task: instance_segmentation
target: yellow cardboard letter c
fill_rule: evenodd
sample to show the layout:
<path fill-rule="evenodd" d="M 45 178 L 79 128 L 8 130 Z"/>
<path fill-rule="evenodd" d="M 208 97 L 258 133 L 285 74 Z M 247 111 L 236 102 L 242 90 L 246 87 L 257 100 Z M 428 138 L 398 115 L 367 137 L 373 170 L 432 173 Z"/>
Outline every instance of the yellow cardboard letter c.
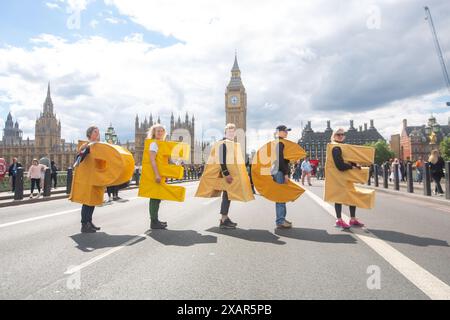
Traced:
<path fill-rule="evenodd" d="M 305 190 L 295 183 L 289 180 L 288 184 L 279 184 L 275 182 L 271 174 L 272 165 L 276 162 L 276 145 L 279 142 L 284 144 L 284 158 L 291 161 L 300 160 L 306 156 L 306 151 L 296 143 L 285 139 L 280 139 L 268 143 L 261 148 L 254 157 L 252 167 L 252 178 L 255 186 L 259 193 L 267 199 L 274 202 L 284 203 L 294 201 L 300 197 L 304 192 Z"/>

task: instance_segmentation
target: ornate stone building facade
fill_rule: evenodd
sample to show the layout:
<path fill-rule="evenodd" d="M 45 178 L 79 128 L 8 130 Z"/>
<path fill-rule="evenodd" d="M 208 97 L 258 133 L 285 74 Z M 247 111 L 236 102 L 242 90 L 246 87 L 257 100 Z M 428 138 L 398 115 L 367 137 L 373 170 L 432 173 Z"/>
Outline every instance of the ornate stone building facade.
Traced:
<path fill-rule="evenodd" d="M 242 82 L 241 76 L 241 72 L 238 63 L 237 57 L 236 55 L 233 67 L 231 71 L 231 79 L 226 89 L 225 98 L 226 124 L 230 123 L 234 123 L 237 127 L 237 129 L 242 129 L 245 134 L 247 130 L 247 97 L 246 90 Z M 244 136 L 243 150 L 246 154 L 246 139 Z"/>
<path fill-rule="evenodd" d="M 423 160 L 427 160 L 430 154 L 433 149 L 439 149 L 439 146 L 443 139 L 450 136 L 450 119 L 448 125 L 440 125 L 434 116 L 430 116 L 426 125 L 416 126 L 408 126 L 408 121 L 404 118 L 400 141 L 400 158 L 403 160 L 417 161 L 420 156 Z"/>
<path fill-rule="evenodd" d="M 318 160 L 323 167 L 326 160 L 326 150 L 327 146 L 330 142 L 333 131 L 331 127 L 331 121 L 327 121 L 327 129 L 323 132 L 315 132 L 312 128 L 311 121 L 309 121 L 303 131 L 302 136 L 298 143 L 301 147 L 305 149 L 311 159 Z M 357 130 L 354 126 L 354 121 L 350 119 L 350 126 L 346 133 L 346 138 L 345 142 L 349 144 L 359 145 L 363 145 L 367 143 L 376 142 L 379 140 L 384 140 L 383 136 L 378 132 L 374 125 L 374 121 L 370 120 L 370 128 L 366 123 Z"/>
<path fill-rule="evenodd" d="M 190 118 L 189 113 L 186 113 L 184 122 L 179 115 L 177 122 L 173 113 L 172 113 L 168 132 L 167 139 L 173 141 L 183 141 L 191 145 L 191 149 L 190 162 L 194 164 L 201 164 L 202 162 L 206 162 L 209 155 L 210 144 L 195 140 L 195 117 Z M 136 116 L 135 127 L 135 139 L 134 143 L 128 143 L 124 146 L 133 153 L 135 159 L 136 165 L 140 166 L 142 163 L 142 157 L 144 150 L 144 146 L 148 131 L 154 124 L 161 123 L 159 116 L 156 122 L 151 114 L 149 119 L 146 117 L 144 121 L 140 123 L 139 116 Z"/>
<path fill-rule="evenodd" d="M 190 159 L 195 162 L 194 154 L 195 148 L 195 118 L 193 115 L 191 121 L 188 114 L 186 113 L 184 122 L 181 121 L 181 117 L 179 116 L 176 122 L 173 112 L 171 116 L 170 131 L 170 140 L 175 141 L 183 141 L 191 145 L 191 154 Z"/>
<path fill-rule="evenodd" d="M 4 132 L 2 142 L 6 145 L 20 145 L 22 142 L 22 137 L 23 133 L 21 129 L 20 131 L 19 124 L 17 121 L 14 124 L 13 119 L 11 113 L 9 113 L 7 117 L 7 119 L 5 123 L 5 127 L 3 131 Z"/>
<path fill-rule="evenodd" d="M 54 113 L 54 105 L 51 97 L 50 84 L 48 84 L 47 96 L 43 105 L 43 110 L 40 115 L 35 124 L 35 140 L 27 139 L 23 141 L 22 133 L 17 122 L 11 130 L 12 116 L 8 115 L 8 118 L 5 124 L 4 134 L 3 139 L 0 145 L 0 156 L 4 158 L 10 164 L 13 157 L 17 157 L 22 164 L 28 168 L 31 164 L 33 158 L 39 159 L 45 157 L 54 161 L 61 170 L 65 170 L 73 164 L 76 153 L 76 145 L 72 143 L 66 143 L 64 139 L 61 139 L 61 124 Z"/>
<path fill-rule="evenodd" d="M 150 115 L 150 118 L 145 117 L 145 120 L 141 123 L 138 114 L 135 120 L 135 137 L 134 146 L 133 150 L 129 149 L 133 154 L 135 161 L 136 165 L 141 165 L 145 142 L 147 135 L 148 130 L 156 123 L 161 123 L 160 117 L 155 123 L 153 119 L 153 115 Z"/>

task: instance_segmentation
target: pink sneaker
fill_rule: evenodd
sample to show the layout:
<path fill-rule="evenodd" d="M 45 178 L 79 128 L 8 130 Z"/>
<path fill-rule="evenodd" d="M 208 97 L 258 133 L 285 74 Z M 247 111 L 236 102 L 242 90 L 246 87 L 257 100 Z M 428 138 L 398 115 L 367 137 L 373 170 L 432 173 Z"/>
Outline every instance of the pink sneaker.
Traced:
<path fill-rule="evenodd" d="M 335 226 L 339 228 L 339 227 L 345 229 L 350 229 L 350 225 L 349 225 L 342 220 L 338 220 L 337 219 L 336 224 Z"/>
<path fill-rule="evenodd" d="M 350 226 L 353 227 L 360 227 L 360 228 L 365 226 L 364 224 L 360 222 L 356 219 L 350 221 Z"/>

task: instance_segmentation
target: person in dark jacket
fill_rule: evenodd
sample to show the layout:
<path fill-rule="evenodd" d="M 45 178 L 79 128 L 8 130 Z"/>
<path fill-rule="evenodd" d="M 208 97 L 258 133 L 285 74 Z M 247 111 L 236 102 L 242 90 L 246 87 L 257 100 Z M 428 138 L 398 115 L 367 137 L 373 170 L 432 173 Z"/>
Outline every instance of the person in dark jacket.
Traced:
<path fill-rule="evenodd" d="M 279 140 L 276 145 L 276 152 L 277 158 L 271 169 L 271 173 L 274 180 L 276 182 L 279 184 L 286 184 L 289 182 L 290 170 L 289 160 L 284 158 L 284 144 Z M 277 228 L 282 229 L 287 229 L 292 228 L 292 223 L 286 220 L 287 211 L 286 207 L 286 203 L 276 203 L 276 222 Z M 276 129 L 275 137 L 280 140 L 286 139 L 289 133 L 292 129 L 287 128 L 285 125 L 279 125 Z"/>
<path fill-rule="evenodd" d="M 445 163 L 443 159 L 440 155 L 438 150 L 433 150 L 429 158 L 431 176 L 435 183 L 435 194 L 441 196 L 445 193 L 444 192 L 441 185 L 441 180 L 445 175 L 444 176 L 444 171 Z"/>
<path fill-rule="evenodd" d="M 222 217 L 220 221 L 220 229 L 236 229 L 238 223 L 234 223 L 228 216 L 231 202 L 228 197 L 228 193 L 224 190 L 222 193 L 222 201 L 221 206 L 220 213 Z M 226 143 L 222 143 L 219 148 L 219 153 L 221 169 L 221 174 L 225 179 L 226 183 L 230 184 L 233 182 L 233 178 L 228 170 L 227 163 L 227 148 Z M 234 124 L 228 124 L 225 128 L 225 137 L 222 141 L 234 141 L 235 137 L 235 133 L 236 127 Z"/>
<path fill-rule="evenodd" d="M 9 166 L 8 173 L 10 178 L 11 176 L 12 192 L 15 192 L 16 182 L 17 169 L 24 167 L 18 161 L 18 159 L 14 157 L 13 159 L 13 163 Z"/>
<path fill-rule="evenodd" d="M 361 167 L 354 163 L 346 163 L 343 158 L 342 154 L 342 150 L 338 145 L 344 143 L 345 139 L 345 130 L 341 128 L 336 130 L 333 134 L 331 138 L 331 143 L 336 145 L 332 150 L 332 154 L 334 162 L 336 166 L 339 171 L 355 170 L 361 170 Z M 337 218 L 336 226 L 344 229 L 348 229 L 351 227 L 362 227 L 365 225 L 356 219 L 356 206 L 349 206 L 351 217 L 349 224 L 345 223 L 342 217 L 342 204 L 336 202 L 335 206 L 335 210 Z"/>
<path fill-rule="evenodd" d="M 100 135 L 98 127 L 92 126 L 87 129 L 86 133 L 86 137 L 87 137 L 89 141 L 82 145 L 79 150 L 74 167 L 78 166 L 90 153 L 90 149 L 91 145 L 96 143 L 100 141 Z M 100 230 L 101 228 L 94 225 L 92 219 L 95 208 L 96 207 L 84 204 L 83 203 L 81 211 L 81 226 L 82 224 L 81 231 L 83 233 L 94 233 Z"/>
<path fill-rule="evenodd" d="M 57 175 L 58 169 L 54 161 L 51 161 L 51 179 L 54 185 L 55 190 L 57 187 Z"/>

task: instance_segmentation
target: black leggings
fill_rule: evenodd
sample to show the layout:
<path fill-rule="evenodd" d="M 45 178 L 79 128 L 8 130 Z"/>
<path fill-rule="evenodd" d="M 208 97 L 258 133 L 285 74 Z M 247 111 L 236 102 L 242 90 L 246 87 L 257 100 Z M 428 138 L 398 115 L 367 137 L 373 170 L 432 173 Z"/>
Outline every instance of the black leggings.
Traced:
<path fill-rule="evenodd" d="M 31 179 L 31 194 L 33 194 L 35 188 L 37 188 L 37 189 L 40 194 L 41 190 L 40 183 L 41 179 Z"/>
<path fill-rule="evenodd" d="M 335 206 L 336 215 L 338 219 L 341 219 L 342 217 L 342 204 L 340 204 L 336 203 Z M 356 216 L 356 207 L 354 206 L 349 206 L 351 217 L 351 218 L 355 218 Z"/>
<path fill-rule="evenodd" d="M 107 191 L 108 197 L 114 196 L 112 197 L 116 198 L 118 197 L 118 190 L 119 192 L 118 186 L 109 186 L 111 187 L 107 187 Z"/>
<path fill-rule="evenodd" d="M 82 206 L 81 215 L 81 223 L 83 224 L 87 223 L 92 222 L 92 218 L 95 207 L 93 206 L 84 205 Z"/>
<path fill-rule="evenodd" d="M 221 207 L 221 211 L 220 214 L 223 215 L 228 215 L 231 202 L 228 197 L 228 193 L 225 191 L 223 191 Z"/>
<path fill-rule="evenodd" d="M 433 176 L 433 179 L 435 183 L 435 192 L 439 194 L 443 194 L 444 192 L 441 185 L 441 179 L 443 179 L 439 176 Z"/>

